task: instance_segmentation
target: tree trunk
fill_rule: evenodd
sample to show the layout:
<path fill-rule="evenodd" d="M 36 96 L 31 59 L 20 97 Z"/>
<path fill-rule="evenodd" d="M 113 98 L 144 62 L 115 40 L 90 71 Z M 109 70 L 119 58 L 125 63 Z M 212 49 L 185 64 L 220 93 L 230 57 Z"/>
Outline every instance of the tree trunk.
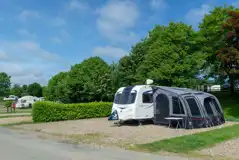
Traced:
<path fill-rule="evenodd" d="M 231 73 L 229 76 L 230 87 L 230 91 L 231 95 L 235 93 L 234 92 L 235 90 L 234 91 L 235 83 L 234 77 Z"/>

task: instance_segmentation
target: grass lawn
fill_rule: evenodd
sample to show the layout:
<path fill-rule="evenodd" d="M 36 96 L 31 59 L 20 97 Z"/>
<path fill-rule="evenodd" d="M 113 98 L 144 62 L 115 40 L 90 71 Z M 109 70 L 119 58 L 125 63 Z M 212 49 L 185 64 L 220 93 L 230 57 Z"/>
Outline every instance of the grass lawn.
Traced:
<path fill-rule="evenodd" d="M 224 113 L 226 120 L 235 121 L 239 121 L 239 93 L 235 93 L 235 95 L 231 95 L 227 92 L 215 92 L 214 94 L 219 100 L 223 108 L 224 112 Z"/>
<path fill-rule="evenodd" d="M 193 151 L 213 146 L 224 141 L 231 140 L 229 139 L 239 138 L 239 124 L 237 124 L 232 126 L 205 132 L 203 132 L 191 135 L 188 135 L 167 139 L 146 144 L 139 144 L 132 148 L 133 149 L 141 150 L 151 152 L 165 151 L 177 153 L 187 153 L 191 151 Z M 235 121 L 239 121 L 239 92 L 234 95 L 230 95 L 230 93 L 226 92 L 214 92 L 213 94 L 218 98 L 223 108 L 226 120 Z"/>
<path fill-rule="evenodd" d="M 8 115 L 0 116 L 0 120 L 2 118 L 7 118 L 20 117 L 30 117 L 32 115 L 17 115 L 12 114 Z"/>
<path fill-rule="evenodd" d="M 4 106 L 4 102 L 2 101 L 0 101 L 0 114 L 14 114 L 14 112 L 7 112 L 7 108 Z M 32 109 L 31 108 L 27 108 L 25 109 L 17 109 L 16 108 L 15 113 L 31 113 Z"/>
<path fill-rule="evenodd" d="M 213 130 L 211 131 L 203 132 L 195 134 L 177 137 L 169 139 L 162 140 L 160 141 L 156 141 L 152 143 L 142 144 L 136 145 L 133 149 L 141 150 L 151 152 L 165 151 L 177 153 L 186 153 L 200 149 L 208 147 L 211 147 L 218 143 L 235 138 L 239 138 L 239 124 L 237 124 L 232 126 Z"/>

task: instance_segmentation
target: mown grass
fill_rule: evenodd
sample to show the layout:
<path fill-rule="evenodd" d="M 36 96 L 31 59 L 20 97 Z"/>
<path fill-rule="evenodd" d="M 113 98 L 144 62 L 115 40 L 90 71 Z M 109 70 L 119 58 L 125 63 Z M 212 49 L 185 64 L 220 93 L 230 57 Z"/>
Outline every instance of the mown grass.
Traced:
<path fill-rule="evenodd" d="M 214 93 L 213 93 L 219 100 L 221 104 L 224 111 L 224 113 L 226 120 L 233 121 L 239 121 L 239 94 L 238 92 L 233 95 L 229 95 L 231 94 L 227 92 L 216 92 Z"/>
<path fill-rule="evenodd" d="M 0 101 L 0 114 L 7 114 L 22 113 L 31 113 L 32 111 L 32 109 L 31 108 L 17 109 L 16 108 L 15 112 L 7 112 L 7 108 L 4 106 L 4 102 L 2 101 Z"/>
<path fill-rule="evenodd" d="M 142 144 L 136 145 L 133 149 L 141 150 L 150 152 L 154 152 L 165 151 L 177 153 L 188 153 L 188 152 L 209 147 L 211 147 L 218 143 L 235 138 L 239 138 L 239 124 L 238 124 L 231 126 L 213 130 L 190 135 L 187 135 L 159 141 L 151 142 L 153 143 Z"/>
<path fill-rule="evenodd" d="M 9 118 L 22 117 L 30 117 L 32 115 L 17 115 L 11 114 L 13 115 L 8 115 L 0 116 L 0 120 L 2 118 Z"/>
<path fill-rule="evenodd" d="M 26 124 L 33 124 L 33 122 L 31 121 L 20 121 L 22 122 L 17 122 L 2 124 L 0 124 L 0 126 L 4 127 L 8 127 L 21 125 Z"/>

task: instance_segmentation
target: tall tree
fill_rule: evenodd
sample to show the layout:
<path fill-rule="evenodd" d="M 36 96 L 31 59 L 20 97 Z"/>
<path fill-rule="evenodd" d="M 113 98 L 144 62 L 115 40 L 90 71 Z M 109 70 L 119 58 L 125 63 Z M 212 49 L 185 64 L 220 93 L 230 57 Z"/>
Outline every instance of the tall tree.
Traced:
<path fill-rule="evenodd" d="M 126 56 L 121 58 L 119 62 L 118 68 L 118 72 L 121 80 L 121 86 L 126 86 L 134 84 L 136 84 L 140 81 L 138 81 L 136 76 L 137 70 L 141 64 L 144 60 L 147 53 L 148 46 L 147 42 L 147 38 L 145 38 L 132 47 L 130 54 Z"/>
<path fill-rule="evenodd" d="M 105 61 L 98 57 L 91 57 L 91 58 L 84 60 L 82 63 L 74 65 L 69 72 L 66 82 L 67 82 L 68 93 L 71 97 L 72 102 L 89 101 L 95 100 L 98 101 L 102 100 L 105 95 L 107 91 L 108 85 L 107 85 L 110 79 L 110 68 L 108 64 Z"/>
<path fill-rule="evenodd" d="M 203 19 L 199 26 L 199 33 L 200 37 L 199 41 L 201 44 L 201 49 L 207 56 L 206 62 L 204 68 L 205 79 L 212 77 L 216 79 L 224 79 L 226 77 L 224 71 L 220 68 L 221 62 L 217 59 L 216 52 L 226 44 L 225 40 L 223 37 L 225 31 L 223 30 L 222 26 L 227 20 L 229 18 L 228 11 L 234 10 L 236 9 L 232 6 L 224 6 L 216 7 L 209 12 L 209 14 L 206 14 Z"/>
<path fill-rule="evenodd" d="M 64 102 L 68 102 L 66 94 L 62 89 L 63 89 L 62 86 L 63 80 L 64 82 L 67 77 L 68 72 L 67 74 L 67 72 L 60 72 L 54 76 L 49 80 L 48 85 L 45 89 L 44 92 L 44 97 L 48 100 L 55 101 L 59 101 L 59 100 Z"/>
<path fill-rule="evenodd" d="M 23 91 L 21 86 L 18 84 L 14 84 L 12 88 L 11 89 L 10 93 L 13 95 L 15 95 L 19 97 L 21 97 L 22 93 L 22 91 Z"/>
<path fill-rule="evenodd" d="M 153 39 L 151 42 L 147 55 L 144 60 L 138 71 L 139 76 L 143 82 L 146 78 L 157 79 L 156 83 L 160 85 L 173 86 L 184 86 L 190 87 L 196 85 L 197 81 L 196 77 L 198 73 L 204 62 L 204 55 L 200 51 L 200 47 L 197 43 L 195 39 L 196 35 L 192 28 L 183 23 L 171 23 L 167 26 L 157 27 L 150 33 Z"/>
<path fill-rule="evenodd" d="M 42 97 L 42 88 L 40 84 L 35 82 L 35 83 L 30 84 L 27 89 L 27 91 L 31 96 Z"/>
<path fill-rule="evenodd" d="M 29 95 L 27 91 L 28 86 L 24 84 L 23 86 L 22 84 L 22 90 L 21 97 Z"/>
<path fill-rule="evenodd" d="M 239 71 L 239 11 L 228 11 L 228 15 L 230 16 L 227 20 L 223 26 L 223 28 L 226 34 L 224 37 L 226 43 L 223 48 L 222 48 L 217 52 L 217 56 L 221 63 L 220 67 L 224 70 L 227 75 L 228 75 L 230 84 L 231 91 L 232 95 L 234 93 L 235 81 L 236 77 L 238 77 Z"/>
<path fill-rule="evenodd" d="M 11 85 L 11 75 L 10 77 L 7 73 L 3 72 L 0 72 L 0 96 L 7 96 L 5 95 L 9 94 Z"/>

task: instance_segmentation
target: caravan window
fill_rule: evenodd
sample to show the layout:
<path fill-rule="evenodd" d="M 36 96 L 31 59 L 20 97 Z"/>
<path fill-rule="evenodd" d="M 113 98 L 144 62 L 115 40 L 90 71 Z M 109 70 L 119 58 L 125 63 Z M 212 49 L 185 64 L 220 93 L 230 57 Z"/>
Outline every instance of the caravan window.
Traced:
<path fill-rule="evenodd" d="M 185 114 L 183 106 L 179 98 L 178 97 L 174 97 L 173 95 L 172 100 L 173 110 L 173 114 Z"/>
<path fill-rule="evenodd" d="M 152 91 L 147 91 L 143 93 L 142 97 L 143 103 L 153 103 L 153 95 Z"/>
<path fill-rule="evenodd" d="M 117 93 L 115 96 L 114 103 L 117 104 L 118 104 L 120 99 L 121 93 Z"/>
<path fill-rule="evenodd" d="M 211 104 L 212 104 L 212 99 L 210 98 L 206 98 L 204 101 L 204 106 L 206 110 L 207 114 L 211 116 L 212 115 L 214 115 L 213 112 Z"/>
<path fill-rule="evenodd" d="M 114 102 L 116 104 L 131 104 L 135 102 L 136 97 L 137 93 L 135 92 L 131 93 L 127 92 L 124 92 L 120 94 L 116 94 Z"/>
<path fill-rule="evenodd" d="M 197 103 L 195 99 L 193 98 L 187 98 L 186 100 L 189 106 L 192 116 L 201 116 L 201 115 L 198 104 Z"/>

